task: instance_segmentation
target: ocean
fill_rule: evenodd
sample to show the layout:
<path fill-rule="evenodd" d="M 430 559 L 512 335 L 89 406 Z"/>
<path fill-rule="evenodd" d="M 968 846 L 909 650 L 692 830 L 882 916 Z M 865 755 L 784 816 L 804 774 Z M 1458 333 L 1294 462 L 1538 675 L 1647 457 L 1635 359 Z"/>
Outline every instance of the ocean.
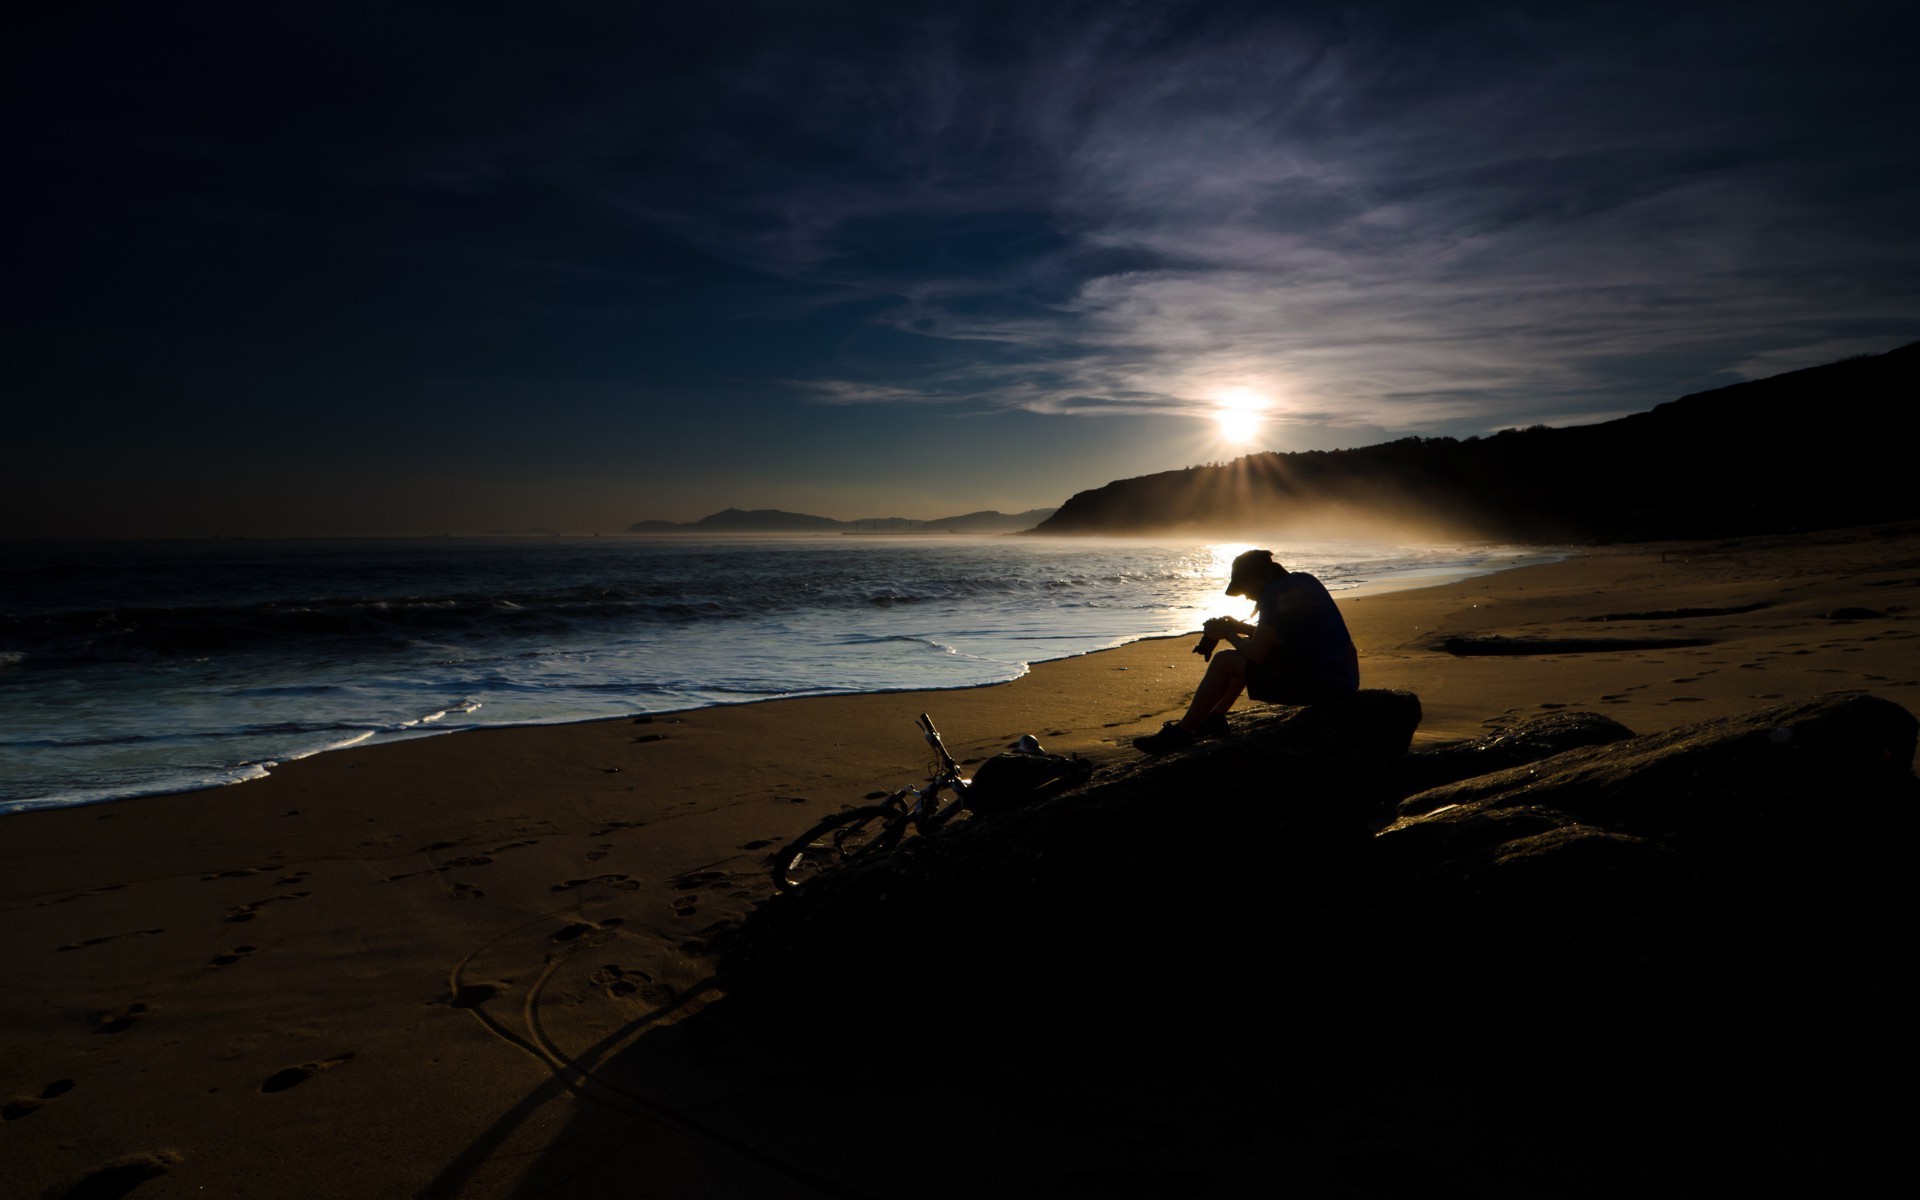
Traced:
<path fill-rule="evenodd" d="M 1237 543 L 947 536 L 852 536 L 700 539 L 672 537 L 0 543 L 0 813 L 225 785 L 262 775 L 276 764 L 342 747 L 481 726 L 570 722 L 813 694 L 966 687 L 1013 679 L 1036 663 L 1194 629 L 1211 614 L 1249 615 L 1247 603 L 1220 594 Z M 1530 550 L 1489 544 L 1407 545 L 1318 541 L 1273 545 L 1280 562 L 1317 575 L 1336 593 L 1421 583 L 1505 567 Z"/>

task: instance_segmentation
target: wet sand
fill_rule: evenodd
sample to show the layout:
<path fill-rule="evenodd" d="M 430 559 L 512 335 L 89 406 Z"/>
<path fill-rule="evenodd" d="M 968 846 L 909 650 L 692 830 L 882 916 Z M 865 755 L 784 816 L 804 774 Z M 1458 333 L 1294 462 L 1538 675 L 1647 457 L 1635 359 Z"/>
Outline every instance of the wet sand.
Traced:
<path fill-rule="evenodd" d="M 925 775 L 913 714 L 930 711 L 958 757 L 976 761 L 1029 731 L 1053 749 L 1111 760 L 1183 707 L 1202 665 L 1180 637 L 1043 665 L 1013 684 L 959 691 L 797 699 L 647 719 L 464 733 L 318 756 L 231 788 L 0 818 L 0 947 L 10 968 L 0 988 L 0 1135 L 9 1195 L 93 1195 L 506 1196 L 546 1190 L 571 1174 L 657 1197 L 835 1194 L 832 1159 L 781 1137 L 776 1093 L 757 1064 L 662 1073 L 651 1081 L 596 1076 L 596 1065 L 717 999 L 709 949 L 767 891 L 766 851 L 824 814 Z M 1864 689 L 1920 712 L 1920 525 L 1601 550 L 1464 582 L 1343 601 L 1369 687 L 1408 688 L 1422 698 L 1422 740 L 1474 737 L 1504 722 L 1557 709 L 1598 710 L 1643 733 L 1827 691 Z M 595 1106 L 619 1118 L 585 1141 L 573 1116 Z M 1455 655 L 1443 643 L 1498 635 L 1500 653 Z M 930 1165 L 924 1195 L 954 1194 Z"/>

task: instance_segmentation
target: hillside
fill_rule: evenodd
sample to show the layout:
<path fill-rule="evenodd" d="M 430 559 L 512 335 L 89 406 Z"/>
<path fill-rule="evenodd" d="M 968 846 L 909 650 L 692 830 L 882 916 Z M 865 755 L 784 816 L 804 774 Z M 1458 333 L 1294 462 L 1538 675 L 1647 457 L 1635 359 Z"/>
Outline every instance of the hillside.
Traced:
<path fill-rule="evenodd" d="M 1502 538 L 1599 541 L 1723 535 L 1845 525 L 1920 514 L 1920 490 L 1910 484 L 1910 450 L 1894 426 L 1920 392 L 1920 342 L 1885 354 L 1862 357 L 1691 395 L 1618 420 L 1587 426 L 1509 430 L 1487 438 L 1410 438 L 1352 450 L 1256 454 L 1227 463 L 1122 480 L 1073 496 L 1035 530 L 1038 534 L 1271 533 L 1329 517 L 1410 520 L 1459 533 Z"/>

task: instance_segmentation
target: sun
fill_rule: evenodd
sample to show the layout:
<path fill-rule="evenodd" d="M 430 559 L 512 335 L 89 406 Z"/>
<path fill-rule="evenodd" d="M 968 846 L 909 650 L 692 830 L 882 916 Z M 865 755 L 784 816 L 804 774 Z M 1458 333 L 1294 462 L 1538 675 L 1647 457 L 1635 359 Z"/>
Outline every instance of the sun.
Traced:
<path fill-rule="evenodd" d="M 1213 417 L 1223 440 L 1236 445 L 1248 445 L 1258 437 L 1265 423 L 1265 413 L 1270 403 L 1266 398 L 1246 388 L 1235 388 L 1221 394 Z"/>
<path fill-rule="evenodd" d="M 1247 445 L 1256 439 L 1263 423 L 1261 416 L 1256 412 L 1233 411 L 1223 411 L 1215 415 L 1221 437 L 1228 442 L 1238 445 Z"/>

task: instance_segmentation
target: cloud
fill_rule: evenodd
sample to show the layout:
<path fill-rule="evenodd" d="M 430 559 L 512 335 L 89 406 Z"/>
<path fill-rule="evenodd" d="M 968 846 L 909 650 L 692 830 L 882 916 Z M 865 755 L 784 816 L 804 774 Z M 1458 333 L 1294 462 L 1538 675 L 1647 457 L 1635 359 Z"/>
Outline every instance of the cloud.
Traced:
<path fill-rule="evenodd" d="M 823 405 L 906 404 L 1073 415 L 1190 414 L 1233 386 L 1271 395 L 1283 425 L 1457 433 L 1621 411 L 1783 364 L 1894 345 L 1920 335 L 1920 162 L 1902 152 L 1917 116 L 1894 5 L 1615 5 L 1166 3 L 820 3 L 526 19 L 518 9 L 478 3 L 452 28 L 430 14 L 398 14 L 374 36 L 345 16 L 235 17 L 244 54 L 173 16 L 90 42 L 91 72 L 56 62 L 23 76 L 32 146 L 20 173 L 40 200 L 18 223 L 44 231 L 22 296 L 68 325 L 144 322 L 157 345 L 206 328 L 324 344 L 327 359 L 384 381 L 460 370 L 540 381 L 637 378 L 664 395 L 771 392 Z"/>
<path fill-rule="evenodd" d="M 755 142 L 717 141 L 706 165 L 731 175 L 716 204 L 646 209 L 684 239 L 827 293 L 888 299 L 864 321 L 919 340 L 918 359 L 843 357 L 844 375 L 813 380 L 808 391 L 831 402 L 944 401 L 1062 413 L 1193 411 L 1235 385 L 1270 393 L 1292 420 L 1337 426 L 1468 430 L 1644 407 L 1706 377 L 1743 371 L 1767 354 L 1792 362 L 1837 345 L 1886 348 L 1920 332 L 1919 256 L 1905 231 L 1917 192 L 1912 174 L 1873 173 L 1886 148 L 1855 128 L 1876 92 L 1835 82 L 1873 64 L 1830 60 L 1841 48 L 1784 8 L 1745 9 L 1739 24 L 1650 10 L 1617 27 L 1524 22 L 1487 7 L 1453 24 L 1419 30 L 1317 27 L 1214 5 L 1191 23 L 1149 18 L 1027 26 L 1018 44 L 984 57 L 959 50 L 978 29 L 920 29 L 890 66 L 855 72 L 800 56 L 764 95 L 812 96 L 785 126 L 809 149 L 768 157 Z"/>

